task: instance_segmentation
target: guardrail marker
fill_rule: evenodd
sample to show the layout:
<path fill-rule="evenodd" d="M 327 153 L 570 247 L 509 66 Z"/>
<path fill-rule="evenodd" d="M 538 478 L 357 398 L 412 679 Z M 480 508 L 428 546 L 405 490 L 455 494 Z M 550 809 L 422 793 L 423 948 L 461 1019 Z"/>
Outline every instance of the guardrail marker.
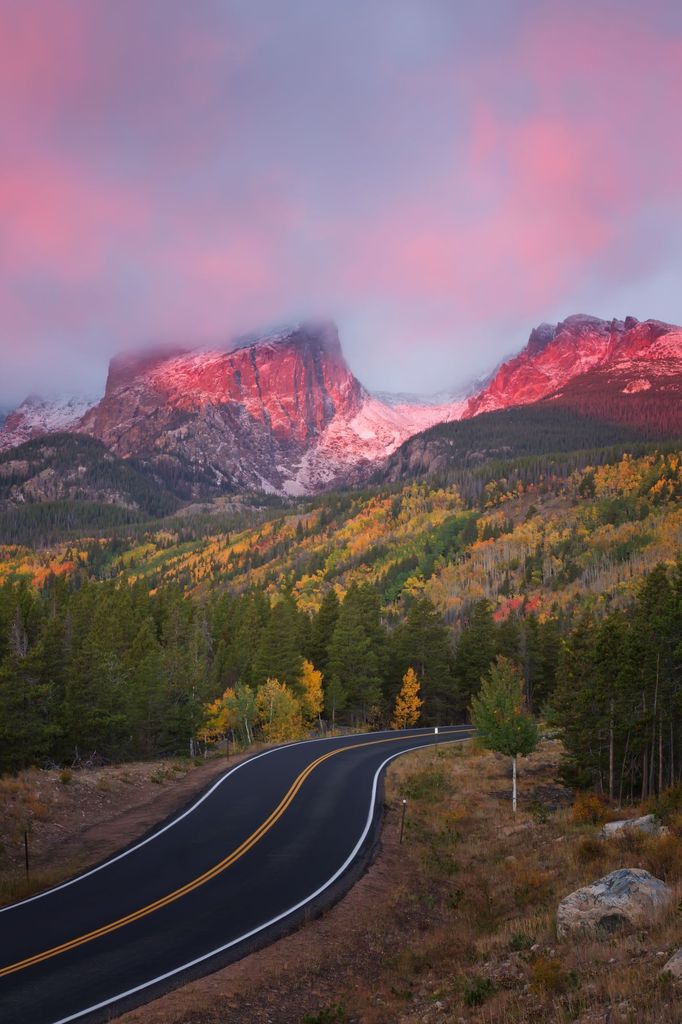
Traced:
<path fill-rule="evenodd" d="M 402 811 L 401 818 L 400 835 L 400 839 L 399 841 L 401 845 L 403 841 L 405 820 L 407 801 L 406 799 L 402 799 Z"/>

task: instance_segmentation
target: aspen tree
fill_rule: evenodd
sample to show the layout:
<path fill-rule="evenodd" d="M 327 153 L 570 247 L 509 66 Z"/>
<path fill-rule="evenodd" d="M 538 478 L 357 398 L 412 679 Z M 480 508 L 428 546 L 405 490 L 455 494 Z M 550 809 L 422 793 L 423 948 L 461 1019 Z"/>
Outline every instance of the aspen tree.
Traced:
<path fill-rule="evenodd" d="M 491 667 L 488 675 L 483 677 L 480 694 L 472 699 L 470 711 L 472 724 L 476 727 L 481 741 L 487 748 L 512 757 L 512 806 L 515 814 L 517 809 L 517 760 L 519 755 L 526 756 L 536 748 L 539 739 L 537 725 L 533 716 L 525 712 L 523 696 L 523 679 L 513 663 L 500 655 Z"/>
<path fill-rule="evenodd" d="M 419 719 L 423 702 L 419 696 L 420 684 L 414 670 L 410 665 L 403 677 L 402 687 L 396 699 L 392 723 L 392 728 L 397 729 L 409 728 L 415 725 Z"/>
<path fill-rule="evenodd" d="M 323 673 L 315 668 L 311 661 L 304 659 L 300 682 L 301 696 L 300 700 L 304 719 L 309 723 L 320 716 L 323 705 Z"/>

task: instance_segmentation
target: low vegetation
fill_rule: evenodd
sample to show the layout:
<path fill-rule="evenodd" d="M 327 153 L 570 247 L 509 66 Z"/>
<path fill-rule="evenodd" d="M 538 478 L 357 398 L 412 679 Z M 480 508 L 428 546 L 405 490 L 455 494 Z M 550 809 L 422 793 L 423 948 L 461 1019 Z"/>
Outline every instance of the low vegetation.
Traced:
<path fill-rule="evenodd" d="M 325 1021 L 383 1024 L 428 1022 L 454 1024 L 550 1024 L 573 1021 L 586 1024 L 674 1024 L 679 1018 L 671 980 L 660 975 L 663 963 L 679 944 L 679 912 L 634 933 L 613 934 L 598 942 L 557 940 L 554 913 L 561 898 L 619 867 L 643 867 L 682 893 L 682 820 L 672 808 L 665 813 L 670 833 L 657 836 L 632 832 L 607 840 L 598 838 L 600 823 L 614 813 L 603 800 L 578 799 L 557 780 L 562 748 L 557 741 L 545 740 L 522 764 L 518 815 L 512 814 L 508 759 L 469 744 L 423 750 L 397 760 L 389 770 L 385 789 L 388 811 L 379 860 L 352 892 L 327 915 L 271 948 L 124 1018 L 122 1023 L 207 1024 Z M 408 800 L 404 840 L 399 843 L 402 800 Z"/>

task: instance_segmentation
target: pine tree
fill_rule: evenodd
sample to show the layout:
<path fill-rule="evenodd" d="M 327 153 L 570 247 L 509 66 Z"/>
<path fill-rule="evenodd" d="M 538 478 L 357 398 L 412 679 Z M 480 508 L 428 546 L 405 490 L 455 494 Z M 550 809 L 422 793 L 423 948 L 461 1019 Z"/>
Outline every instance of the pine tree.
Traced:
<path fill-rule="evenodd" d="M 326 717 L 331 721 L 331 727 L 333 731 L 336 724 L 336 716 L 346 708 L 347 702 L 347 694 L 346 690 L 338 676 L 332 675 L 325 686 L 324 693 L 324 709 Z"/>
<path fill-rule="evenodd" d="M 339 616 L 340 604 L 336 590 L 332 587 L 324 595 L 318 612 L 313 621 L 310 644 L 310 659 L 325 676 L 328 672 L 329 649 L 334 630 Z"/>
<path fill-rule="evenodd" d="M 517 756 L 528 756 L 538 744 L 539 735 L 535 719 L 523 709 L 523 680 L 518 670 L 508 659 L 499 656 L 487 675 L 483 677 L 480 693 L 472 701 L 470 710 L 471 720 L 483 745 L 492 750 L 512 757 L 512 806 L 515 814 L 517 807 Z"/>
<path fill-rule="evenodd" d="M 398 677 L 409 667 L 413 668 L 421 685 L 421 691 L 429 721 L 436 722 L 453 718 L 456 713 L 453 672 L 453 653 L 449 631 L 435 607 L 427 598 L 421 598 L 411 605 L 404 623 L 395 630 L 392 642 L 393 659 Z"/>
<path fill-rule="evenodd" d="M 409 667 L 404 675 L 401 689 L 396 699 L 392 722 L 392 729 L 403 729 L 415 726 L 419 719 L 423 702 L 419 697 L 420 683 L 413 668 Z"/>
<path fill-rule="evenodd" d="M 361 711 L 366 721 L 370 708 L 378 704 L 381 698 L 382 663 L 385 652 L 385 644 L 374 602 L 368 602 L 366 589 L 351 586 L 342 605 L 329 648 L 329 669 L 328 706 L 331 699 L 332 719 L 342 706 L 349 704 Z"/>
<path fill-rule="evenodd" d="M 570 785 L 587 786 L 597 781 L 599 773 L 598 734 L 600 726 L 594 711 L 596 629 L 591 613 L 586 609 L 580 617 L 574 629 L 562 644 L 557 672 L 557 684 L 551 705 L 550 720 L 559 725 L 566 753 L 562 765 L 562 775 Z"/>
<path fill-rule="evenodd" d="M 273 606 L 269 619 L 261 636 L 259 647 L 253 665 L 253 679 L 258 684 L 269 678 L 275 678 L 292 687 L 297 688 L 301 674 L 303 658 L 301 652 L 301 644 L 298 613 L 295 603 L 291 597 L 286 596 Z"/>
<path fill-rule="evenodd" d="M 157 638 L 153 622 L 148 618 L 141 625 L 124 663 L 126 675 L 126 694 L 125 717 L 130 734 L 131 751 L 134 756 L 149 758 L 161 751 L 165 745 L 162 741 L 166 731 L 169 706 L 163 663 L 162 650 Z"/>
<path fill-rule="evenodd" d="M 481 678 L 488 672 L 496 654 L 496 632 L 490 602 L 483 600 L 472 606 L 468 628 L 463 630 L 456 645 L 454 667 L 454 674 L 459 710 L 462 714 L 470 704 L 473 696 L 479 690 Z"/>

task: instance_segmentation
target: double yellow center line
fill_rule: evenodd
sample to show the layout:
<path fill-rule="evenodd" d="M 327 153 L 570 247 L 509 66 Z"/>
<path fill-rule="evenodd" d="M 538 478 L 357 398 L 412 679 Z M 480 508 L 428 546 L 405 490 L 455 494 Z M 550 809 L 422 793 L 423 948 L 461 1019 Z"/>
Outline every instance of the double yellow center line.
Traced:
<path fill-rule="evenodd" d="M 27 968 L 115 931 L 148 915 L 182 898 L 220 874 L 242 857 L 268 832 L 283 815 L 306 780 L 315 769 L 333 756 L 356 748 L 406 740 L 403 736 L 352 744 L 325 753 L 312 762 L 300 773 L 275 809 L 244 842 L 222 860 L 201 875 L 163 897 L 127 915 L 57 946 L 0 969 L 0 978 Z"/>

